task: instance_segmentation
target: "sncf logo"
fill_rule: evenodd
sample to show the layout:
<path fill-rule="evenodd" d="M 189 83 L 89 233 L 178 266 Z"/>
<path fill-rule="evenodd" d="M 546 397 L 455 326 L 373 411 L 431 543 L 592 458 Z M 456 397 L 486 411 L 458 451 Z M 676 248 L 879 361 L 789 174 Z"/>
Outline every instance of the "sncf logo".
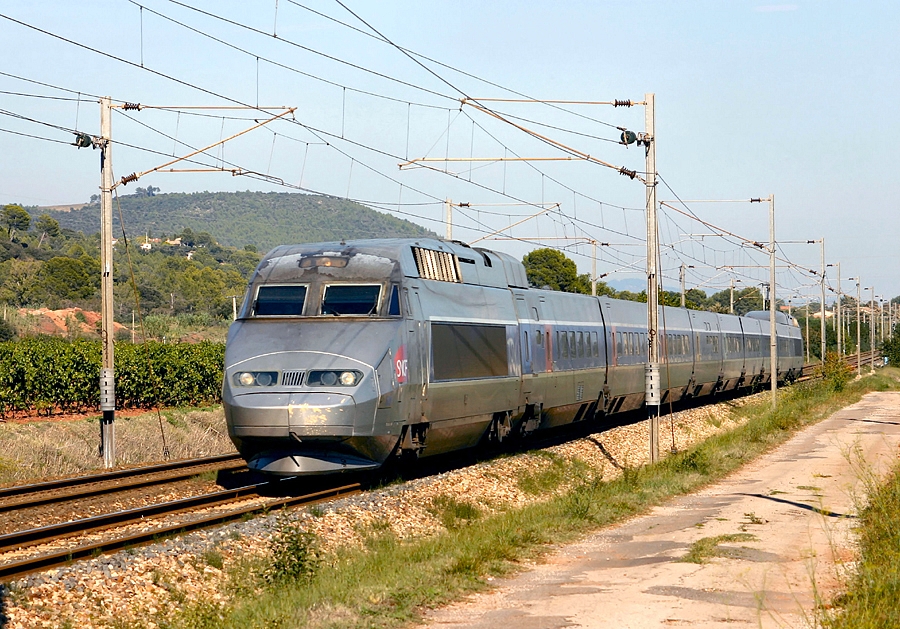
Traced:
<path fill-rule="evenodd" d="M 405 356 L 405 345 L 401 345 L 398 349 L 395 355 L 394 360 L 395 373 L 398 384 L 402 384 L 406 382 L 408 374 L 408 362 Z"/>

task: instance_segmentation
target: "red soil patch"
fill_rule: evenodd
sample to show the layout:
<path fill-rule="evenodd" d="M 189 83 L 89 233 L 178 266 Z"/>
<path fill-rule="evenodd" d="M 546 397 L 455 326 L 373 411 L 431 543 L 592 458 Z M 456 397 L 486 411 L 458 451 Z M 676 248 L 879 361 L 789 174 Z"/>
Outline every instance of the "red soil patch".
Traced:
<path fill-rule="evenodd" d="M 93 338 L 99 337 L 100 319 L 100 313 L 89 311 L 85 311 L 79 308 L 70 308 L 55 310 L 42 308 L 38 309 L 19 309 L 18 314 L 29 321 L 34 321 L 33 333 L 55 336 L 70 336 L 75 335 Z M 114 322 L 114 334 L 128 330 L 127 326 Z"/>

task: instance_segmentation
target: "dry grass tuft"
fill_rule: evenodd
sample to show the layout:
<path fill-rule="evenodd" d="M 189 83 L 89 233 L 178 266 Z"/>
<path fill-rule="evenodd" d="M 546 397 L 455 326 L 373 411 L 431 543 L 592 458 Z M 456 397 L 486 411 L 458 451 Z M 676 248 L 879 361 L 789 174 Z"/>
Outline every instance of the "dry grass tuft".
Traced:
<path fill-rule="evenodd" d="M 0 484 L 24 482 L 53 477 L 81 474 L 102 468 L 102 460 L 99 456 L 100 425 L 99 416 L 77 421 L 39 421 L 24 423 L 0 423 Z M 235 451 L 228 437 L 222 407 L 213 407 L 205 410 L 168 410 L 162 412 L 162 424 L 171 459 L 199 457 Z M 157 462 L 164 460 L 159 418 L 154 411 L 134 416 L 117 417 L 115 423 L 117 464 L 125 466 Z"/>

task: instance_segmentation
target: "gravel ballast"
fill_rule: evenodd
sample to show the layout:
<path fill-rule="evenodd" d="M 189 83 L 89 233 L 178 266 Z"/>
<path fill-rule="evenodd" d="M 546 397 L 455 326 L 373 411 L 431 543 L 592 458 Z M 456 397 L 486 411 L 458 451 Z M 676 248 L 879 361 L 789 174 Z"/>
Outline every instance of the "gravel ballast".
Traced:
<path fill-rule="evenodd" d="M 454 470 L 369 491 L 314 507 L 292 510 L 287 516 L 274 514 L 198 532 L 33 575 L 0 587 L 0 625 L 10 629 L 29 629 L 41 627 L 111 627 L 131 624 L 152 629 L 193 601 L 217 606 L 227 604 L 230 568 L 267 556 L 270 535 L 287 519 L 314 534 L 326 553 L 346 544 L 361 545 L 367 533 L 388 528 L 400 539 L 433 535 L 445 529 L 434 510 L 435 500 L 448 498 L 472 504 L 486 515 L 544 500 L 547 496 L 524 491 L 516 480 L 552 464 L 554 456 L 579 460 L 607 480 L 617 477 L 625 467 L 643 465 L 649 461 L 648 421 L 641 421 L 528 453 L 498 458 Z M 680 451 L 714 434 L 735 428 L 741 420 L 730 412 L 734 406 L 745 404 L 751 397 L 678 412 L 659 421 L 664 457 L 672 446 Z"/>

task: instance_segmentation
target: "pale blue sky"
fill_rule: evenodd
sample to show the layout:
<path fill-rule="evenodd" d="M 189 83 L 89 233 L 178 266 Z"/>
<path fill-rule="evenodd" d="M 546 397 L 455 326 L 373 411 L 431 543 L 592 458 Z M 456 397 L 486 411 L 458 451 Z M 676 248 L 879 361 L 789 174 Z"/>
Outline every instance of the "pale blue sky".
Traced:
<path fill-rule="evenodd" d="M 884 296 L 899 295 L 896 148 L 898 144 L 898 4 L 890 2 L 800 1 L 782 4 L 713 0 L 641 2 L 348 2 L 347 6 L 399 45 L 534 97 L 584 100 L 641 99 L 647 91 L 657 95 L 658 172 L 682 199 L 732 199 L 776 195 L 778 240 L 826 239 L 827 263 L 841 262 L 843 278 L 858 274 Z M 224 159 L 247 168 L 322 192 L 368 201 L 443 233 L 441 199 L 470 202 L 473 208 L 455 213 L 454 237 L 471 242 L 536 210 L 530 207 L 489 204 L 560 202 L 561 211 L 514 228 L 513 235 L 563 247 L 561 238 L 575 235 L 613 244 L 602 248 L 598 271 L 616 279 L 642 276 L 625 271 L 642 267 L 644 186 L 601 166 L 569 161 L 472 165 L 453 162 L 449 168 L 461 177 L 420 170 L 398 170 L 396 157 L 557 156 L 561 153 L 467 106 L 460 113 L 458 89 L 472 97 L 511 96 L 508 92 L 432 64 L 448 86 L 392 47 L 310 13 L 289 0 L 233 2 L 146 0 L 144 10 L 125 0 L 6 2 L 0 13 L 172 77 L 248 104 L 296 106 L 299 125 L 279 122 L 226 146 Z M 0 71 L 88 94 L 150 104 L 178 106 L 223 104 L 217 97 L 61 41 L 3 18 L 0 33 L 5 48 Z M 98 190 L 98 155 L 91 151 L 0 132 L 0 201 L 44 205 L 84 202 Z M 642 130 L 643 108 L 569 107 L 581 117 L 541 105 L 495 104 L 497 110 L 582 134 L 521 123 L 604 161 L 642 171 L 643 151 L 599 139 L 618 139 L 617 125 Z M 686 234 L 711 230 L 667 209 L 660 224 L 667 288 L 676 289 L 678 263 L 692 264 L 687 283 L 712 291 L 727 285 L 729 275 L 702 266 L 749 265 L 765 261 L 720 238 L 688 243 Z M 114 115 L 114 140 L 171 154 L 188 150 L 137 121 L 193 146 L 207 145 L 252 123 L 149 110 Z M 100 112 L 94 99 L 55 101 L 0 93 L 0 110 L 96 135 Z M 291 190 L 264 181 L 225 174 L 154 174 L 132 185 L 155 185 L 167 192 L 202 190 Z M 749 239 L 768 239 L 765 206 L 695 204 L 690 208 L 704 219 Z M 117 145 L 113 159 L 117 176 L 154 167 L 166 158 Z M 0 128 L 70 142 L 72 134 L 0 114 Z M 0 75 L 0 91 L 79 98 L 78 96 Z M 805 268 L 819 268 L 819 246 L 784 244 L 784 255 Z M 809 273 L 779 271 L 779 289 L 815 293 Z M 336 1 L 308 0 L 301 4 L 366 29 Z M 439 94 L 400 84 L 302 50 L 301 45 Z M 163 19 L 155 11 L 246 50 L 243 54 Z M 533 246 L 509 241 L 480 242 L 519 256 Z M 767 270 L 740 268 L 736 276 L 748 285 L 766 279 Z M 569 251 L 584 272 L 590 270 L 589 248 L 582 245 Z M 259 34 L 183 7 L 193 6 L 264 32 Z M 307 72 L 350 89 L 301 76 Z M 660 184 L 659 199 L 673 199 L 672 193 Z M 395 100 L 371 97 L 353 90 L 369 91 Z M 257 112 L 223 112 L 252 118 Z"/>

